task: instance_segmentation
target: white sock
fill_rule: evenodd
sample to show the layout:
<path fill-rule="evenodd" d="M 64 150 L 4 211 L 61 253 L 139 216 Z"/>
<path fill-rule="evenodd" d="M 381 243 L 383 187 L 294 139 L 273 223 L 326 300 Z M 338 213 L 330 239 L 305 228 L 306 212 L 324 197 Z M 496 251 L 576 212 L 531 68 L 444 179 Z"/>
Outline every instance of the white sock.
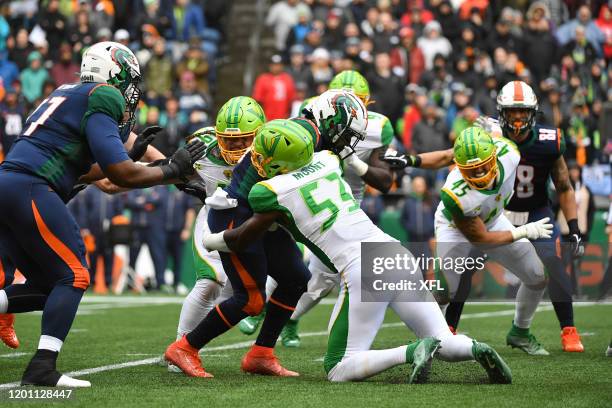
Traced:
<path fill-rule="evenodd" d="M 450 303 L 445 303 L 447 304 L 440 304 L 439 306 L 443 316 L 445 316 L 446 311 Z"/>
<path fill-rule="evenodd" d="M 436 337 L 441 340 L 439 351 L 436 356 L 441 360 L 451 362 L 474 360 L 472 349 L 473 340 L 464 335 L 454 335 L 449 331 L 447 335 Z"/>
<path fill-rule="evenodd" d="M 272 277 L 268 276 L 266 282 L 266 299 L 270 299 L 270 298 L 272 294 L 275 290 L 277 288 L 278 284 Z"/>
<path fill-rule="evenodd" d="M 5 291 L 4 290 L 0 290 L 0 314 L 3 314 L 7 312 L 8 308 L 8 299 Z"/>
<path fill-rule="evenodd" d="M 545 288 L 535 290 L 528 287 L 522 282 L 517 292 L 516 301 L 514 323 L 517 327 L 527 329 L 529 328 L 533 319 L 535 312 L 543 294 Z"/>
<path fill-rule="evenodd" d="M 190 332 L 201 322 L 215 305 L 218 297 L 223 287 L 217 282 L 207 279 L 199 279 L 193 288 L 185 299 L 181 310 L 177 332 L 177 339 Z"/>
<path fill-rule="evenodd" d="M 63 341 L 57 338 L 50 336 L 45 335 L 41 335 L 39 342 L 38 349 L 43 349 L 52 351 L 56 352 L 60 352 L 61 349 L 63 344 Z"/>
<path fill-rule="evenodd" d="M 313 299 L 310 295 L 310 293 L 306 292 L 300 298 L 295 308 L 295 310 L 291 316 L 291 320 L 297 320 L 309 311 L 315 306 L 320 303 L 323 297 L 317 297 Z"/>
<path fill-rule="evenodd" d="M 397 365 L 406 363 L 406 353 L 407 345 L 393 349 L 361 351 L 344 358 L 328 372 L 328 379 L 335 382 L 354 381 L 365 379 Z"/>

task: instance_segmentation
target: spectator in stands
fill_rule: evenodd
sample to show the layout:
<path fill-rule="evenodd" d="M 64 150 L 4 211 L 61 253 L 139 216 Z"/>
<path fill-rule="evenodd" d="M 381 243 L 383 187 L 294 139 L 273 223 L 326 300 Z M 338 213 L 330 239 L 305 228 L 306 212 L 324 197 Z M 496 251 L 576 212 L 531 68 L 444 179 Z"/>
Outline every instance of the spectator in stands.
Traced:
<path fill-rule="evenodd" d="M 287 42 L 287 38 L 291 29 L 298 21 L 298 14 L 300 7 L 308 7 L 300 4 L 299 0 L 284 0 L 273 4 L 270 8 L 265 22 L 267 26 L 274 28 L 275 44 L 278 51 L 284 50 Z"/>
<path fill-rule="evenodd" d="M 575 94 L 572 101 L 572 109 L 566 134 L 566 158 L 575 160 L 581 167 L 591 163 L 594 157 L 593 134 L 596 128 L 596 124 L 590 113 L 589 105 L 587 105 L 583 90 L 578 90 Z"/>
<path fill-rule="evenodd" d="M 58 86 L 69 83 L 73 83 L 78 81 L 78 73 L 81 67 L 74 61 L 72 47 L 67 43 L 62 43 L 59 55 L 59 61 L 52 66 L 50 73 L 50 75 L 56 86 Z"/>
<path fill-rule="evenodd" d="M 9 55 L 9 59 L 15 63 L 21 71 L 27 67 L 27 57 L 34 49 L 33 45 L 29 42 L 28 35 L 28 31 L 22 27 L 18 31 L 15 37 L 15 42 L 14 46 L 10 51 Z"/>
<path fill-rule="evenodd" d="M 408 106 L 405 110 L 403 116 L 402 143 L 404 147 L 407 151 L 412 151 L 412 138 L 414 126 L 419 122 L 420 122 L 425 108 L 428 102 L 427 96 L 424 89 L 415 84 L 410 84 L 406 87 L 407 92 L 414 94 L 413 101 L 409 102 Z"/>
<path fill-rule="evenodd" d="M 310 57 L 311 61 L 309 69 L 309 77 L 308 82 L 310 86 L 310 89 L 314 90 L 319 84 L 328 84 L 334 76 L 334 72 L 330 65 L 330 52 L 325 48 L 321 47 L 314 50 Z"/>
<path fill-rule="evenodd" d="M 160 8 L 160 4 L 159 0 L 143 0 L 144 6 L 144 12 L 140 12 L 135 15 L 135 21 L 132 26 L 133 30 L 130 37 L 143 41 L 144 32 L 151 32 L 151 27 L 144 27 L 149 25 L 153 27 L 158 36 L 166 36 L 167 32 L 171 32 L 172 22 L 167 14 L 166 16 Z M 184 40 L 181 37 L 180 40 Z"/>
<path fill-rule="evenodd" d="M 543 90 L 545 93 L 545 97 L 540 99 L 540 109 L 542 112 L 542 120 L 545 124 L 559 128 L 566 128 L 569 111 L 569 106 L 562 99 L 558 82 L 553 78 L 549 78 L 544 81 Z"/>
<path fill-rule="evenodd" d="M 352 0 L 349 6 L 349 10 L 351 17 L 350 19 L 355 22 L 358 26 L 366 19 L 366 15 L 369 7 L 367 0 Z"/>
<path fill-rule="evenodd" d="M 605 39 L 604 35 L 598 26 L 591 18 L 592 17 L 591 12 L 588 6 L 584 5 L 579 8 L 579 9 L 575 19 L 571 20 L 559 27 L 555 34 L 561 46 L 564 46 L 576 38 L 577 30 L 578 27 L 582 27 L 581 34 L 583 33 L 585 38 L 595 51 L 597 55 L 602 55 L 602 44 L 604 43 Z"/>
<path fill-rule="evenodd" d="M 289 51 L 290 57 L 290 63 L 287 71 L 292 78 L 295 84 L 302 83 L 306 84 L 309 80 L 310 76 L 309 68 L 306 63 L 304 52 L 304 45 L 296 44 L 291 47 Z"/>
<path fill-rule="evenodd" d="M 465 84 L 468 88 L 473 89 L 477 88 L 482 82 L 482 77 L 480 76 L 473 70 L 467 57 L 462 55 L 457 58 L 454 63 L 453 79 L 455 82 L 459 82 Z"/>
<path fill-rule="evenodd" d="M 309 8 L 300 8 L 297 13 L 298 22 L 291 28 L 287 37 L 286 44 L 286 48 L 290 48 L 294 45 L 303 44 L 305 41 L 307 35 L 312 29 L 312 15 Z"/>
<path fill-rule="evenodd" d="M 388 12 L 381 12 L 379 18 L 379 25 L 376 30 L 372 39 L 376 52 L 390 52 L 393 43 L 397 44 L 397 33 L 398 23 L 394 20 L 392 15 Z"/>
<path fill-rule="evenodd" d="M 129 47 L 130 40 L 130 36 L 128 31 L 124 29 L 120 29 L 115 32 L 114 37 L 114 41 L 122 44 Z"/>
<path fill-rule="evenodd" d="M 585 28 L 581 25 L 576 25 L 575 30 L 575 35 L 573 39 L 567 42 L 563 48 L 562 53 L 563 56 L 571 56 L 576 65 L 577 70 L 582 72 L 583 74 L 588 70 L 590 66 L 597 58 L 597 52 L 592 43 L 587 40 Z"/>
<path fill-rule="evenodd" d="M 23 93 L 26 99 L 30 104 L 34 105 L 37 99 L 42 96 L 44 82 L 49 79 L 49 75 L 46 69 L 42 65 L 42 57 L 41 53 L 37 51 L 33 51 L 28 57 L 28 66 L 20 75 L 20 80 L 23 86 Z"/>
<path fill-rule="evenodd" d="M 149 60 L 144 70 L 144 83 L 146 91 L 146 99 L 148 103 L 162 108 L 166 97 L 167 98 L 171 95 L 174 76 L 174 69 L 172 61 L 166 51 L 166 45 L 165 41 L 162 37 L 155 44 L 153 48 L 153 55 Z"/>
<path fill-rule="evenodd" d="M 189 71 L 185 71 L 180 75 L 179 86 L 179 91 L 177 95 L 179 103 L 179 108 L 182 113 L 188 117 L 195 111 L 204 112 L 209 112 L 212 108 L 211 104 L 212 102 L 209 95 L 198 92 L 196 78 L 193 72 Z"/>
<path fill-rule="evenodd" d="M 362 209 L 374 224 L 378 224 L 380 217 L 383 212 L 385 208 L 384 201 L 380 192 L 374 189 L 368 188 L 367 184 L 366 187 L 363 199 L 360 204 L 361 209 Z"/>
<path fill-rule="evenodd" d="M 406 231 L 408 235 L 408 239 L 407 248 L 417 257 L 427 257 L 431 256 L 429 241 L 434 237 L 434 216 L 438 203 L 429 191 L 425 177 L 417 176 L 412 179 L 411 187 L 411 193 L 407 196 L 403 206 L 400 220 L 403 227 Z"/>
<path fill-rule="evenodd" d="M 434 65 L 432 70 L 425 71 L 418 84 L 427 89 L 429 98 L 436 103 L 443 107 L 447 107 L 450 103 L 451 96 L 450 89 L 450 85 L 453 81 L 452 75 L 448 72 L 446 59 L 441 54 L 434 57 Z"/>
<path fill-rule="evenodd" d="M 167 197 L 167 202 L 165 206 L 165 234 L 166 249 L 164 252 L 166 255 L 164 265 L 168 264 L 169 257 L 172 261 L 172 269 L 174 277 L 173 282 L 174 292 L 181 281 L 181 276 L 182 262 L 185 243 L 191 237 L 192 229 L 195 218 L 195 213 L 191 197 L 178 190 L 173 184 L 169 186 L 163 186 L 168 190 Z"/>
<path fill-rule="evenodd" d="M 392 68 L 393 66 L 395 72 L 400 73 L 396 70 L 400 68 L 406 82 L 411 83 L 417 83 L 425 68 L 425 62 L 423 53 L 420 48 L 416 46 L 415 35 L 414 30 L 409 27 L 402 27 L 399 32 L 400 44 L 390 52 Z"/>
<path fill-rule="evenodd" d="M 534 82 L 538 83 L 548 76 L 552 66 L 556 61 L 558 57 L 558 49 L 557 42 L 551 29 L 550 13 L 546 5 L 540 2 L 535 2 L 529 8 L 527 12 L 527 23 L 524 31 L 523 44 L 523 58 L 527 65 L 533 76 Z"/>
<path fill-rule="evenodd" d="M 289 74 L 284 71 L 284 64 L 280 55 L 276 54 L 271 57 L 268 72 L 263 73 L 256 79 L 253 90 L 253 98 L 257 100 L 261 105 L 265 113 L 268 120 L 287 118 L 290 112 L 292 102 L 295 97 L 295 85 L 293 80 Z"/>
<path fill-rule="evenodd" d="M 412 149 L 416 154 L 427 152 L 446 149 L 450 147 L 448 136 L 448 129 L 441 116 L 440 109 L 434 103 L 430 102 L 426 106 L 423 115 L 422 120 L 414 126 L 412 140 Z"/>
<path fill-rule="evenodd" d="M 164 128 L 164 131 L 168 147 L 169 145 L 171 153 L 178 148 L 182 141 L 186 133 L 185 129 L 187 125 L 187 116 L 183 113 L 179 111 L 179 101 L 173 96 L 170 97 L 165 100 L 165 110 L 160 114 L 159 125 Z"/>
<path fill-rule="evenodd" d="M 480 111 L 482 115 L 493 117 L 497 116 L 496 100 L 498 93 L 498 82 L 493 71 L 489 71 L 484 77 L 484 81 L 483 86 L 479 86 L 475 87 L 474 102 L 475 107 Z"/>
<path fill-rule="evenodd" d="M 461 24 L 449 1 L 445 0 L 440 2 L 433 9 L 435 20 L 439 22 L 442 28 L 442 33 L 453 45 L 458 38 L 459 38 L 461 29 Z"/>
<path fill-rule="evenodd" d="M 26 112 L 25 105 L 20 102 L 17 94 L 14 89 L 9 88 L 4 96 L 4 100 L 0 106 L 0 139 L 2 152 L 5 156 L 8 152 L 14 141 L 21 133 L 25 124 Z"/>
<path fill-rule="evenodd" d="M 603 56 L 609 64 L 612 59 L 612 10 L 610 5 L 603 4 L 600 9 L 598 18 L 595 22 L 598 27 L 604 35 L 603 52 Z"/>
<path fill-rule="evenodd" d="M 370 38 L 373 38 L 379 26 L 379 18 L 380 14 L 379 10 L 375 7 L 371 7 L 367 10 L 365 19 L 361 22 L 360 27 L 363 34 Z"/>
<path fill-rule="evenodd" d="M 19 77 L 19 68 L 15 63 L 8 59 L 8 53 L 5 49 L 4 51 L 0 51 L 0 79 L 2 80 L 2 84 L 5 89 L 12 88 L 13 84 Z"/>
<path fill-rule="evenodd" d="M 441 55 L 444 57 L 448 57 L 452 50 L 452 45 L 446 38 L 441 35 L 441 29 L 440 24 L 434 20 L 426 24 L 424 31 L 423 36 L 418 39 L 417 42 L 418 47 L 422 50 L 425 58 L 425 66 L 427 70 L 431 70 L 433 67 L 433 60 L 436 55 Z"/>
<path fill-rule="evenodd" d="M 402 109 L 404 97 L 403 91 L 405 86 L 403 79 L 393 73 L 391 66 L 391 60 L 389 54 L 385 52 L 380 52 L 375 55 L 375 69 L 367 77 L 370 87 L 372 98 L 377 101 L 376 110 L 385 115 L 391 120 L 391 123 L 395 123 L 402 114 Z"/>
<path fill-rule="evenodd" d="M 51 59 L 55 60 L 58 54 L 60 44 L 66 39 L 67 29 L 67 22 L 65 17 L 59 12 L 59 0 L 50 0 L 48 3 L 46 8 L 40 13 L 39 24 L 46 35 L 46 40 L 49 45 L 49 54 Z"/>
<path fill-rule="evenodd" d="M 94 29 L 91 25 L 89 19 L 89 15 L 86 10 L 82 10 L 76 13 L 74 23 L 70 29 L 69 41 L 73 44 L 74 53 L 81 53 L 86 48 L 90 46 L 94 43 Z"/>
<path fill-rule="evenodd" d="M 325 38 L 322 44 L 329 50 L 341 50 L 344 45 L 344 28 L 342 25 L 342 10 L 338 8 L 332 8 L 328 13 L 325 22 Z"/>
<path fill-rule="evenodd" d="M 518 38 L 511 32 L 512 20 L 507 18 L 505 19 L 501 19 L 496 22 L 494 32 L 488 36 L 487 47 L 488 52 L 490 53 L 497 48 L 502 48 L 509 52 L 521 52 L 521 46 L 520 39 Z"/>
<path fill-rule="evenodd" d="M 195 76 L 198 92 L 205 94 L 209 94 L 209 89 L 210 89 L 208 80 L 209 70 L 209 65 L 207 57 L 203 50 L 199 46 L 197 40 L 191 40 L 189 49 L 185 53 L 182 59 L 176 67 L 177 75 L 180 77 L 186 71 L 192 72 Z"/>

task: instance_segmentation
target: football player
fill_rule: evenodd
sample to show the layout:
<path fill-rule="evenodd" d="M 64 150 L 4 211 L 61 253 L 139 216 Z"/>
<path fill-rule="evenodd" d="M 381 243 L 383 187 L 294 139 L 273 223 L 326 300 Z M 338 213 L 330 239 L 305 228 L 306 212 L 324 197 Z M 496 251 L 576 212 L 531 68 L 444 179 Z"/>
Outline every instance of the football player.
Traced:
<path fill-rule="evenodd" d="M 201 140 L 207 147 L 205 155 L 195 163 L 196 172 L 205 185 L 206 196 L 212 197 L 218 188 L 224 188 L 229 184 L 233 169 L 252 142 L 256 132 L 266 121 L 264 111 L 254 99 L 244 96 L 239 96 L 230 99 L 222 106 L 217 115 L 215 127 L 203 128 L 195 132 L 192 137 Z M 209 232 L 207 220 L 209 208 L 205 205 L 197 215 L 192 243 L 196 280 L 195 285 L 186 298 L 181 309 L 177 333 L 177 340 L 194 329 L 201 320 L 205 317 L 215 304 L 230 297 L 232 292 L 219 255 L 216 251 L 210 252 L 204 248 L 202 238 L 204 233 Z M 176 366 L 169 364 L 169 371 L 177 371 Z"/>
<path fill-rule="evenodd" d="M 427 289 L 414 291 L 409 300 L 400 300 L 396 293 L 389 301 L 362 302 L 361 242 L 387 243 L 403 253 L 412 256 L 398 241 L 378 229 L 360 208 L 343 177 L 341 159 L 330 151 L 323 151 L 313 154 L 312 140 L 304 130 L 290 126 L 286 120 L 274 120 L 263 126 L 254 140 L 250 159 L 264 181 L 255 184 L 247 197 L 255 214 L 239 227 L 219 232 L 205 237 L 205 246 L 210 249 L 240 252 L 259 239 L 276 222 L 289 230 L 296 239 L 303 243 L 332 271 L 341 275 L 341 293 L 337 300 L 329 325 L 328 349 L 324 359 L 324 366 L 329 380 L 334 382 L 359 381 L 401 364 L 413 364 L 408 382 L 412 382 L 425 374 L 424 370 L 435 354 L 445 361 L 476 360 L 484 367 L 492 383 L 511 383 L 511 371 L 491 346 L 475 341 L 463 335 L 452 335 L 439 308 L 432 295 Z M 410 329 L 421 339 L 400 347 L 382 350 L 369 350 L 383 321 L 387 307 L 391 308 Z M 406 278 L 415 284 L 422 274 L 416 270 L 414 274 L 406 273 Z"/>
<path fill-rule="evenodd" d="M 535 94 L 529 85 L 521 81 L 512 81 L 503 86 L 497 99 L 497 107 L 499 114 L 499 122 L 489 118 L 479 119 L 480 125 L 494 136 L 502 136 L 514 141 L 521 155 L 515 182 L 515 193 L 508 204 L 508 218 L 516 227 L 545 217 L 554 218 L 548 195 L 548 179 L 551 178 L 555 187 L 563 213 L 570 229 L 570 239 L 574 255 L 578 257 L 584 253 L 584 246 L 577 223 L 576 206 L 574 192 L 569 179 L 567 167 L 563 155 L 565 148 L 565 141 L 559 129 L 536 124 L 536 116 L 538 104 Z M 551 300 L 561 327 L 561 337 L 562 349 L 567 352 L 580 352 L 584 350 L 579 334 L 574 325 L 571 283 L 557 249 L 559 241 L 559 230 L 555 223 L 552 236 L 535 241 L 536 250 L 549 275 L 548 284 Z M 529 332 L 513 325 L 507 336 L 507 343 L 530 354 L 544 355 L 548 353 Z M 389 161 L 391 166 L 401 168 L 408 166 L 423 167 L 420 157 L 390 155 L 382 160 Z M 463 306 L 463 301 L 452 302 L 446 312 L 447 321 L 452 327 L 457 327 Z M 471 283 L 467 274 L 462 279 L 468 291 Z M 426 155 L 441 155 L 443 152 L 431 152 Z M 446 165 L 442 159 L 439 164 Z"/>
<path fill-rule="evenodd" d="M 393 179 L 393 175 L 388 164 L 379 158 L 385 153 L 394 136 L 393 128 L 390 121 L 386 116 L 368 109 L 368 119 L 364 140 L 359 142 L 355 148 L 355 155 L 349 157 L 345 164 L 347 166 L 344 176 L 359 204 L 363 197 L 363 191 L 366 184 L 384 193 L 389 192 Z M 311 256 L 309 266 L 312 277 L 309 281 L 307 290 L 300 299 L 289 321 L 281 333 L 282 344 L 288 347 L 300 347 L 300 338 L 298 332 L 298 324 L 300 317 L 310 310 L 335 287 L 339 285 L 339 275 L 331 271 L 315 256 Z M 346 70 L 337 74 L 329 84 L 329 88 L 352 92 L 363 102 L 366 107 L 371 104 L 369 86 L 367 81 L 358 71 Z M 254 332 L 257 326 L 257 317 L 251 317 L 239 326 L 246 334 Z"/>
<path fill-rule="evenodd" d="M 516 297 L 515 326 L 528 333 L 535 311 L 546 286 L 544 268 L 533 247 L 526 238 L 533 240 L 550 237 L 553 227 L 546 218 L 515 228 L 503 213 L 504 207 L 513 195 L 514 181 L 520 158 L 518 150 L 511 140 L 503 138 L 492 138 L 483 128 L 471 127 L 461 132 L 454 144 L 454 156 L 457 167 L 450 172 L 441 191 L 441 200 L 435 215 L 436 255 L 441 259 L 468 259 L 474 248 L 471 243 L 484 250 L 490 258 L 503 265 L 519 278 L 522 282 Z M 448 287 L 446 303 L 455 297 L 459 286 L 461 274 L 455 271 L 454 264 L 443 262 L 440 266 Z"/>
<path fill-rule="evenodd" d="M 211 377 L 202 367 L 198 352 L 207 343 L 228 330 L 248 315 L 258 315 L 263 311 L 266 297 L 265 289 L 267 276 L 274 278 L 278 285 L 268 299 L 267 312 L 260 332 L 255 344 L 243 358 L 241 368 L 244 372 L 280 376 L 298 376 L 296 372 L 288 370 L 281 366 L 273 352 L 280 332 L 294 310 L 296 304 L 306 287 L 310 274 L 302 260 L 302 255 L 295 242 L 283 228 L 277 228 L 267 233 L 262 240 L 254 243 L 240 253 L 219 255 L 233 290 L 232 297 L 215 306 L 195 329 L 168 347 L 165 354 L 166 359 L 180 368 L 188 376 Z M 341 91 L 328 91 L 319 97 L 325 102 L 309 111 L 309 118 L 294 118 L 287 121 L 291 126 L 307 130 L 315 145 L 321 148 L 329 147 L 339 152 L 344 149 L 353 150 L 357 142 L 362 139 L 367 122 L 366 109 L 362 102 L 352 94 Z M 261 178 L 250 159 L 249 150 L 234 169 L 230 184 L 225 190 L 228 196 L 224 199 L 236 201 L 230 208 L 210 209 L 208 220 L 210 230 L 214 232 L 221 231 L 229 227 L 237 228 L 253 214 L 248 201 L 248 192 Z"/>
<path fill-rule="evenodd" d="M 110 41 L 93 44 L 83 55 L 79 82 L 60 86 L 27 118 L 24 130 L 0 167 L 0 209 L 4 215 L 0 223 L 0 245 L 3 251 L 27 279 L 25 284 L 8 286 L 0 291 L 0 313 L 19 313 L 42 309 L 42 333 L 37 350 L 27 367 L 21 381 L 23 385 L 89 387 L 90 383 L 60 374 L 56 369 L 56 360 L 71 326 L 83 293 L 90 285 L 83 243 L 78 226 L 65 205 L 81 175 L 89 173 L 83 182 L 105 177 L 118 186 L 135 188 L 180 182 L 193 172 L 193 164 L 204 152 L 202 143 L 194 143 L 176 152 L 165 165 L 148 167 L 135 163 L 124 145 L 129 138 L 140 94 L 138 84 L 141 78 L 139 66 L 134 54 L 125 46 Z"/>

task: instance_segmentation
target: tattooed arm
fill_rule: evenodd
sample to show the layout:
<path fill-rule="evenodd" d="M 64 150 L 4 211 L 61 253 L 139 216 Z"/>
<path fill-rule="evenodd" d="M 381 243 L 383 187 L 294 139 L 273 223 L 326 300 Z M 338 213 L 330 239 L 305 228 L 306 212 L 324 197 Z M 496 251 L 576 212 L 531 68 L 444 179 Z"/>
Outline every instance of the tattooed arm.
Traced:
<path fill-rule="evenodd" d="M 576 220 L 577 214 L 575 195 L 574 191 L 570 182 L 568 169 L 564 159 L 561 155 L 554 163 L 551 176 L 558 196 L 560 205 L 566 220 Z M 571 230 L 570 233 L 574 233 Z"/>

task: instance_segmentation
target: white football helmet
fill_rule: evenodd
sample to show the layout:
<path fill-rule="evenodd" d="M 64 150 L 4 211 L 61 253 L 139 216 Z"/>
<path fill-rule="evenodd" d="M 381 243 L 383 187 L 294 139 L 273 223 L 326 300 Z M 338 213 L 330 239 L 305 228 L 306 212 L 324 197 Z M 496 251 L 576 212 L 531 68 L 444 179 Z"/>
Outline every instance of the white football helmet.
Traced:
<path fill-rule="evenodd" d="M 499 123 L 503 131 L 508 132 L 512 135 L 518 135 L 530 130 L 535 125 L 538 106 L 537 98 L 533 90 L 529 85 L 522 81 L 512 81 L 503 86 L 497 98 L 497 108 L 499 115 Z M 510 109 L 523 109 L 529 111 L 526 120 L 512 122 L 507 115 Z"/>
<path fill-rule="evenodd" d="M 128 118 L 119 124 L 122 131 L 127 128 L 129 133 L 135 121 L 135 113 L 140 97 L 141 90 L 138 87 L 141 77 L 138 61 L 132 51 L 121 43 L 106 41 L 97 43 L 88 48 L 83 55 L 81 65 L 80 82 L 88 82 L 105 83 L 116 87 L 122 94 L 126 102 L 126 110 L 128 114 Z"/>
<path fill-rule="evenodd" d="M 313 100 L 305 107 L 306 117 L 314 121 L 318 128 L 322 138 L 322 143 L 321 148 L 331 150 L 338 154 L 346 147 L 350 148 L 351 154 L 354 153 L 354 149 L 358 142 L 364 140 L 368 119 L 367 109 L 362 101 L 351 92 L 343 90 L 328 90 Z"/>

